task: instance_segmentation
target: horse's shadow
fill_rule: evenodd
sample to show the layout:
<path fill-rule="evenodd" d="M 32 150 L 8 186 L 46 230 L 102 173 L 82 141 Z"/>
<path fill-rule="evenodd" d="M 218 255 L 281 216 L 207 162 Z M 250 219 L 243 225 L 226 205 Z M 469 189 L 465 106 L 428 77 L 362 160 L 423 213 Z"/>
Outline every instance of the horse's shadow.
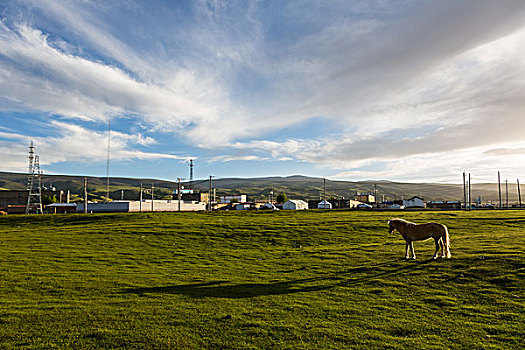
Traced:
<path fill-rule="evenodd" d="M 307 285 L 313 283 L 317 278 L 301 279 L 289 281 L 270 283 L 253 283 L 229 284 L 229 281 L 218 281 L 203 283 L 180 285 L 175 285 L 158 287 L 136 288 L 127 289 L 123 291 L 124 293 L 141 294 L 157 293 L 170 294 L 178 294 L 190 296 L 196 298 L 229 298 L 233 299 L 242 298 L 250 298 L 259 296 L 288 294 L 302 292 L 308 292 L 321 290 L 331 288 L 331 286 L 323 285 Z"/>
<path fill-rule="evenodd" d="M 228 298 L 232 299 L 245 298 L 251 298 L 260 296 L 281 295 L 305 292 L 321 291 L 340 286 L 350 286 L 368 282 L 378 278 L 409 273 L 422 268 L 427 264 L 435 260 L 427 260 L 425 261 L 420 261 L 415 264 L 383 264 L 367 267 L 361 267 L 344 270 L 322 276 L 267 283 L 250 283 L 232 284 L 228 281 L 222 280 L 210 282 L 152 287 L 128 288 L 123 290 L 122 293 L 143 295 L 146 294 L 177 294 L 189 296 L 195 298 Z"/>

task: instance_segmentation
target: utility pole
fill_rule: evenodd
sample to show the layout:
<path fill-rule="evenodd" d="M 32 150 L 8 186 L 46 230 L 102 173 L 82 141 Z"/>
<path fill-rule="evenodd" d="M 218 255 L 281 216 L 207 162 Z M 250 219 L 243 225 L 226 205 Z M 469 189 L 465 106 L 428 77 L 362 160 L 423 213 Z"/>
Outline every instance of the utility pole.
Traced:
<path fill-rule="evenodd" d="M 109 202 L 110 200 L 110 192 L 109 188 L 110 182 L 109 172 L 110 164 L 110 151 L 111 131 L 111 119 L 109 119 L 108 122 L 108 135 L 107 154 L 107 158 L 106 179 L 106 198 L 105 202 Z"/>
<path fill-rule="evenodd" d="M 87 214 L 88 201 L 87 186 L 88 182 L 87 177 L 84 177 L 84 213 Z"/>
<path fill-rule="evenodd" d="M 508 193 L 508 183 L 507 179 L 505 179 L 506 193 L 506 206 L 507 210 L 509 208 Z"/>
<path fill-rule="evenodd" d="M 323 178 L 323 199 L 324 203 L 323 205 L 323 209 L 326 209 L 326 178 Z"/>
<path fill-rule="evenodd" d="M 377 184 L 374 184 L 374 199 L 376 209 L 378 207 L 377 202 Z"/>
<path fill-rule="evenodd" d="M 178 198 L 178 211 L 181 211 L 181 178 L 177 178 L 178 182 L 178 188 L 177 192 Z"/>
<path fill-rule="evenodd" d="M 469 172 L 468 177 L 468 209 L 470 212 L 471 208 L 471 176 Z"/>
<path fill-rule="evenodd" d="M 464 199 L 463 204 L 464 202 L 464 208 L 466 211 L 467 207 L 467 203 L 466 186 L 466 175 L 464 171 L 463 173 L 463 185 Z"/>
<path fill-rule="evenodd" d="M 517 179 L 517 187 L 518 193 L 519 207 L 521 210 L 521 195 L 520 188 L 519 179 Z"/>
<path fill-rule="evenodd" d="M 211 213 L 212 209 L 212 177 L 210 174 L 209 179 L 209 194 L 208 198 L 209 210 Z"/>
<path fill-rule="evenodd" d="M 502 205 L 501 188 L 500 173 L 498 170 L 498 184 L 499 200 L 499 209 L 502 209 Z"/>
<path fill-rule="evenodd" d="M 154 182 L 152 182 L 151 187 L 151 212 L 154 212 Z"/>
<path fill-rule="evenodd" d="M 142 212 L 142 208 L 143 194 L 143 184 L 141 180 L 140 185 L 139 202 L 139 211 Z"/>

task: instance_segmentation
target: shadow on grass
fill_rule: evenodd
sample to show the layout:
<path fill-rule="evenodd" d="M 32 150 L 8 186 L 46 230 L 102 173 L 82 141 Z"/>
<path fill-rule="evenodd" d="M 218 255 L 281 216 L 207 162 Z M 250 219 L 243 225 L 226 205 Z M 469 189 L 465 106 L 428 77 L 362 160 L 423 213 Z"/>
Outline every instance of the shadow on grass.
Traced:
<path fill-rule="evenodd" d="M 234 299 L 239 298 L 248 298 L 260 296 L 288 294 L 292 293 L 318 291 L 333 287 L 330 285 L 318 285 L 302 286 L 302 284 L 315 282 L 319 278 L 310 278 L 283 282 L 271 283 L 257 283 L 231 284 L 227 281 L 217 281 L 199 284 L 165 286 L 161 287 L 137 288 L 127 289 L 123 291 L 124 293 L 141 294 L 157 293 L 186 295 L 196 298 L 230 298 Z"/>
<path fill-rule="evenodd" d="M 415 263 L 391 264 L 382 264 L 369 267 L 361 267 L 345 270 L 322 276 L 269 283 L 253 283 L 229 284 L 229 281 L 217 281 L 193 284 L 152 287 L 134 288 L 125 289 L 121 293 L 132 294 L 178 294 L 190 296 L 196 298 L 249 298 L 261 296 L 279 295 L 327 290 L 335 287 L 344 286 L 349 286 L 367 282 L 382 277 L 413 273 L 413 272 L 426 268 L 424 267 L 435 260 L 427 260 Z M 377 272 L 383 267 L 391 267 L 385 271 Z"/>

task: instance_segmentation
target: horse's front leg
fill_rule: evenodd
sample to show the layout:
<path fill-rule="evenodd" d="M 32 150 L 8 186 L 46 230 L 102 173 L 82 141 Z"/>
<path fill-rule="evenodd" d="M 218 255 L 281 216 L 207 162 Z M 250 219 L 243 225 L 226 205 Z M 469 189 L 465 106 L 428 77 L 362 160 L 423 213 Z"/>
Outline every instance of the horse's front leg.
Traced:
<path fill-rule="evenodd" d="M 413 241 L 410 241 L 409 244 L 410 248 L 412 252 L 412 259 L 416 259 L 416 255 L 415 254 L 413 245 Z"/>
<path fill-rule="evenodd" d="M 408 240 L 406 242 L 406 251 L 405 258 L 408 259 L 410 258 L 409 254 L 410 244 Z"/>

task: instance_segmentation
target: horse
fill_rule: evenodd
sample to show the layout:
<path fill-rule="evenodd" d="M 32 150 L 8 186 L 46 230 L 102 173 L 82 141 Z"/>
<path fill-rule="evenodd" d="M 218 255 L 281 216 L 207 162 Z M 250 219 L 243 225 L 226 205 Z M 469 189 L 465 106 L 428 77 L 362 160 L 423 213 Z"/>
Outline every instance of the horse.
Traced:
<path fill-rule="evenodd" d="M 388 221 L 389 229 L 389 233 L 392 234 L 396 229 L 406 241 L 406 253 L 405 258 L 409 260 L 409 249 L 412 253 L 412 259 L 416 259 L 416 258 L 413 246 L 413 241 L 417 241 L 426 240 L 432 238 L 434 239 L 436 248 L 433 258 L 437 260 L 439 248 L 441 247 L 441 258 L 451 258 L 450 247 L 450 240 L 448 230 L 445 225 L 433 222 L 422 224 L 416 224 L 399 218 L 395 218 Z"/>

